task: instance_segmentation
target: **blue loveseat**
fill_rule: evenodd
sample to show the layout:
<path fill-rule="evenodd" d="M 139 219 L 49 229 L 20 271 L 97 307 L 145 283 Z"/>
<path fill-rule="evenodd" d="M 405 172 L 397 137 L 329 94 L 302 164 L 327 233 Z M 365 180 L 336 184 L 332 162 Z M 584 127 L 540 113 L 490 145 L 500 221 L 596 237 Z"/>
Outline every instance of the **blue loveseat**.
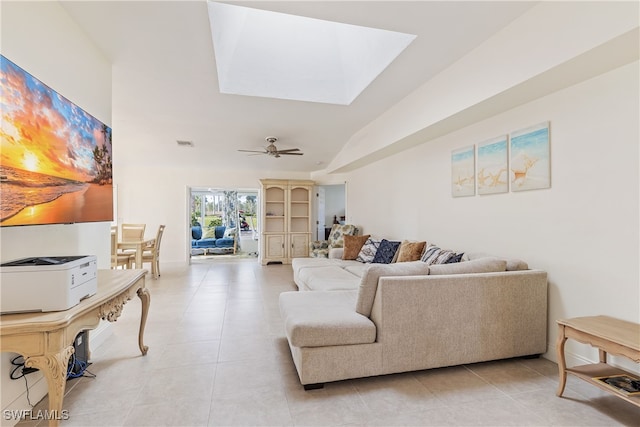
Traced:
<path fill-rule="evenodd" d="M 192 248 L 192 254 L 200 253 L 201 254 L 208 253 L 212 254 L 233 253 L 235 254 L 236 249 L 235 230 L 231 229 L 227 231 L 226 227 L 227 226 L 217 226 L 203 230 L 202 226 L 196 225 L 191 228 L 192 236 L 191 246 Z M 227 232 L 225 236 L 225 231 Z"/>

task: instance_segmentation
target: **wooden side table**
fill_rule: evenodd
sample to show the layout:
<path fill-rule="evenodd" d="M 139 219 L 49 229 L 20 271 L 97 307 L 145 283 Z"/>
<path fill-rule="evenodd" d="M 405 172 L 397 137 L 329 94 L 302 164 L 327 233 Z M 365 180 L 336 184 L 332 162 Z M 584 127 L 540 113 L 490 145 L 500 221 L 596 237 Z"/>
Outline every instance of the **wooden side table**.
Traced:
<path fill-rule="evenodd" d="M 559 371 L 559 385 L 556 396 L 562 396 L 566 384 L 567 372 L 583 380 L 615 395 L 635 405 L 640 407 L 640 394 L 629 395 L 611 388 L 596 378 L 624 374 L 639 377 L 637 374 L 633 374 L 607 364 L 607 353 L 623 356 L 640 363 L 640 324 L 617 319 L 606 316 L 589 316 L 562 320 L 558 320 L 557 354 Z M 599 349 L 599 363 L 577 366 L 570 368 L 566 367 L 564 348 L 565 343 L 568 338 L 590 345 Z"/>

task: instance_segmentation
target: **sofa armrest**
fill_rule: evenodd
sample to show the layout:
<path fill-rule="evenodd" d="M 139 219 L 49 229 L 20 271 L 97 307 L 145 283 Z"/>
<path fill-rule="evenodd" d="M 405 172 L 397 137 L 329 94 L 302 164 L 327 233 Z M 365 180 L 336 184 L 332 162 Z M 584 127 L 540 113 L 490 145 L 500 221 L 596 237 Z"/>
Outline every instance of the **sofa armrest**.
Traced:
<path fill-rule="evenodd" d="M 380 277 L 371 316 L 378 332 L 377 341 L 383 344 L 383 356 L 386 370 L 393 372 L 443 366 L 448 366 L 543 353 L 547 351 L 547 273 L 542 271 L 528 270 L 526 271 L 429 276 Z"/>

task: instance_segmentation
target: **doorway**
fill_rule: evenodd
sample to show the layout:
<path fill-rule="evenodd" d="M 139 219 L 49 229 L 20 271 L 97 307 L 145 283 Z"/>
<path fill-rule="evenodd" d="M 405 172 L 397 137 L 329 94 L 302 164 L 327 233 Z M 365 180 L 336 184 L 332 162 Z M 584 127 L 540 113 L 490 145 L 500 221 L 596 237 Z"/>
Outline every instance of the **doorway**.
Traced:
<path fill-rule="evenodd" d="M 258 210 L 259 202 L 257 189 L 226 189 L 210 187 L 206 188 L 200 188 L 192 187 L 190 191 L 189 203 L 190 233 L 189 260 L 203 260 L 221 258 L 238 257 L 249 258 L 258 256 Z"/>
<path fill-rule="evenodd" d="M 340 223 L 344 224 L 346 216 L 346 184 L 337 184 L 335 185 L 319 185 L 315 187 L 316 202 L 315 217 L 316 228 L 314 234 L 314 240 L 326 240 L 333 223 Z"/>

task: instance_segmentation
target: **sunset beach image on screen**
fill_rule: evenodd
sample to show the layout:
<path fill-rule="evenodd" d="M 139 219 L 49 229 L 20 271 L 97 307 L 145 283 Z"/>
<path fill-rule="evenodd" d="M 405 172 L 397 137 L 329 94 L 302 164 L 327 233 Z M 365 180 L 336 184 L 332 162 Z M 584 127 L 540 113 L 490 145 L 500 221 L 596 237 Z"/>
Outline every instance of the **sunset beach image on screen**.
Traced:
<path fill-rule="evenodd" d="M 112 152 L 112 133 L 111 128 L 59 94 L 0 54 L 0 106 L 2 116 L 0 130 L 0 226 L 110 221 L 113 219 Z"/>

